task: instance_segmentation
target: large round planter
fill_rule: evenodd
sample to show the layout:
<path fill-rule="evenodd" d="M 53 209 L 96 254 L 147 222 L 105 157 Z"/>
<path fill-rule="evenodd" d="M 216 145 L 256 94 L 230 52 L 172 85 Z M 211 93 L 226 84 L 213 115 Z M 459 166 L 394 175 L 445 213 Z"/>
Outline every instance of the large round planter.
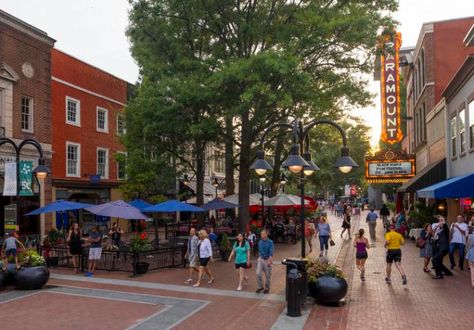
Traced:
<path fill-rule="evenodd" d="M 0 290 L 2 290 L 6 287 L 8 278 L 8 276 L 7 272 L 1 271 L 0 269 Z"/>
<path fill-rule="evenodd" d="M 310 294 L 318 303 L 329 304 L 337 304 L 346 294 L 348 289 L 348 285 L 345 279 L 335 277 L 328 275 L 324 275 L 319 277 L 316 282 L 308 282 L 308 289 Z"/>
<path fill-rule="evenodd" d="M 41 266 L 34 267 L 25 267 L 18 271 L 14 275 L 14 280 L 16 288 L 22 290 L 34 290 L 39 289 L 47 283 L 49 279 L 49 271 L 47 267 Z"/>
<path fill-rule="evenodd" d="M 148 271 L 149 263 L 143 262 L 139 262 L 135 264 L 135 273 L 138 274 L 144 274 Z"/>

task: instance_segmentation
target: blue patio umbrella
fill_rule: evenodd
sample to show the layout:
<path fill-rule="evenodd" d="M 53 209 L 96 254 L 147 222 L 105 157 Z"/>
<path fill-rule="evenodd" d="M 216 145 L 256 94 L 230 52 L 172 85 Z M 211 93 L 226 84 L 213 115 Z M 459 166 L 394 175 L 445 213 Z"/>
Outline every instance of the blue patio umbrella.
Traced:
<path fill-rule="evenodd" d="M 146 208 L 151 206 L 153 205 L 141 199 L 135 199 L 132 201 L 128 203 L 133 206 L 141 211 L 142 211 Z"/>
<path fill-rule="evenodd" d="M 60 212 L 70 211 L 74 210 L 83 209 L 92 206 L 91 204 L 80 203 L 71 201 L 59 200 L 57 200 L 47 205 L 32 211 L 24 215 L 30 216 L 28 215 L 37 215 L 45 213 Z"/>
<path fill-rule="evenodd" d="M 170 201 L 163 202 L 149 207 L 144 209 L 143 212 L 149 212 L 147 213 L 156 212 L 164 212 L 162 213 L 169 212 L 202 212 L 206 211 L 199 207 L 194 206 L 190 204 L 187 204 L 177 200 L 168 200 Z"/>
<path fill-rule="evenodd" d="M 148 217 L 135 207 L 130 205 L 122 200 L 114 201 L 98 205 L 96 205 L 86 208 L 86 210 L 97 215 L 102 216 L 112 217 L 125 219 L 142 220 L 146 220 Z"/>
<path fill-rule="evenodd" d="M 201 208 L 207 211 L 213 210 L 230 209 L 236 208 L 240 206 L 239 205 L 232 203 L 231 203 L 217 198 L 201 206 Z"/>

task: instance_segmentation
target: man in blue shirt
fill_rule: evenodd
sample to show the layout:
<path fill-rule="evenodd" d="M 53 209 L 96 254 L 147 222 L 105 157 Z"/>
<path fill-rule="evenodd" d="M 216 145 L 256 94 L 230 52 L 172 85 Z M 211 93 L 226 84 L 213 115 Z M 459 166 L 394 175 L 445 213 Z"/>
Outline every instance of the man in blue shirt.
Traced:
<path fill-rule="evenodd" d="M 369 226 L 370 236 L 372 241 L 375 241 L 376 239 L 376 231 L 375 233 L 376 225 L 376 220 L 378 219 L 378 215 L 375 213 L 374 208 L 371 208 L 370 212 L 367 214 L 366 221 L 367 222 Z"/>
<path fill-rule="evenodd" d="M 257 273 L 257 285 L 258 287 L 256 291 L 258 293 L 262 292 L 266 294 L 270 291 L 271 276 L 272 262 L 274 247 L 273 241 L 268 238 L 268 234 L 266 230 L 261 230 L 261 239 L 258 243 L 258 248 L 259 256 L 257 262 L 256 275 Z M 264 271 L 266 280 L 265 283 L 265 289 L 263 283 L 262 272 Z"/>

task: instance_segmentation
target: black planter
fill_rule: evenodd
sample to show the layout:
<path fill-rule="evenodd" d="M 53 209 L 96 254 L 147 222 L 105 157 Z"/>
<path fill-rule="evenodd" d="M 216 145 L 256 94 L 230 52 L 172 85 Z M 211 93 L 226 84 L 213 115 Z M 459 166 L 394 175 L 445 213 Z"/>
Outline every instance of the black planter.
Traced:
<path fill-rule="evenodd" d="M 8 278 L 8 273 L 0 270 L 0 290 L 2 290 L 6 287 Z"/>
<path fill-rule="evenodd" d="M 39 289 L 47 283 L 49 279 L 49 271 L 47 267 L 43 266 L 38 266 L 34 267 L 25 267 L 18 271 L 14 275 L 14 282 L 17 289 L 24 290 L 34 290 Z"/>
<path fill-rule="evenodd" d="M 138 274 L 144 274 L 148 271 L 149 265 L 149 263 L 143 262 L 139 262 L 135 264 L 135 273 Z"/>
<path fill-rule="evenodd" d="M 318 303 L 329 304 L 337 304 L 346 294 L 348 289 L 348 285 L 345 279 L 339 278 L 332 276 L 328 275 L 324 275 L 319 277 L 316 282 L 308 282 L 308 289 L 310 294 Z"/>
<path fill-rule="evenodd" d="M 57 267 L 59 263 L 59 258 L 57 257 L 50 257 L 46 258 L 46 261 L 47 267 Z"/>

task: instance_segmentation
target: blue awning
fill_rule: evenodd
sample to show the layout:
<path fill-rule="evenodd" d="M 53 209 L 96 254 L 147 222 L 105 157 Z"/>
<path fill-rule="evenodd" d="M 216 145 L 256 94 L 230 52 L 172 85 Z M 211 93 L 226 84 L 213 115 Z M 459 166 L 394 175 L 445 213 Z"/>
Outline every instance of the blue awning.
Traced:
<path fill-rule="evenodd" d="M 454 177 L 433 185 L 427 187 L 417 191 L 417 198 L 429 198 L 438 199 L 451 198 L 455 198 L 474 197 L 474 173 L 465 175 Z"/>

